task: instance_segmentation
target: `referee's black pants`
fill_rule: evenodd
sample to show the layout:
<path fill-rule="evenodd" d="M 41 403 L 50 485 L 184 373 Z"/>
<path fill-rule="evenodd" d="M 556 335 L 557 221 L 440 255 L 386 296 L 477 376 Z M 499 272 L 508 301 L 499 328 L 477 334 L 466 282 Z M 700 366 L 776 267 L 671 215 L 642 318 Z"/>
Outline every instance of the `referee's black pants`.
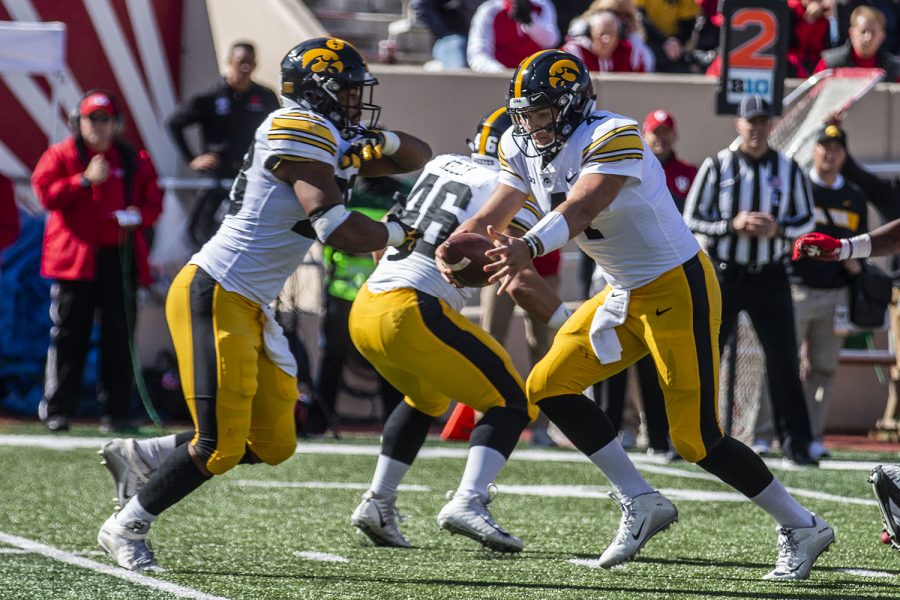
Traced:
<path fill-rule="evenodd" d="M 50 313 L 53 324 L 45 374 L 44 395 L 39 416 L 44 420 L 55 416 L 70 417 L 74 416 L 81 389 L 85 361 L 90 349 L 90 341 L 95 315 L 99 312 L 100 333 L 97 396 L 101 414 L 114 421 L 126 421 L 130 415 L 130 404 L 134 379 L 130 346 L 136 312 L 136 275 L 133 265 L 128 271 L 128 294 L 123 284 L 125 280 L 118 247 L 98 249 L 95 279 L 90 281 L 57 280 L 52 286 Z"/>
<path fill-rule="evenodd" d="M 722 323 L 720 333 L 720 352 L 736 326 L 738 315 L 742 310 L 748 313 L 765 354 L 768 382 L 775 426 L 784 452 L 790 458 L 795 451 L 805 454 L 811 438 L 809 419 L 800 375 L 790 284 L 784 267 L 779 264 L 767 264 L 757 271 L 744 266 L 713 261 L 716 267 L 722 293 Z"/>

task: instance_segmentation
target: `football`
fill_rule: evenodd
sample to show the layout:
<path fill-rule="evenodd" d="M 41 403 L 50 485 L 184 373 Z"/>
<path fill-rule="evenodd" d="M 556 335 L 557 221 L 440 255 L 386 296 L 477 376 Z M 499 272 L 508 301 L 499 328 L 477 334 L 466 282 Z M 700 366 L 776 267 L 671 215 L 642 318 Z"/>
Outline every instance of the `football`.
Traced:
<path fill-rule="evenodd" d="M 474 233 L 462 233 L 451 238 L 444 242 L 444 258 L 450 269 L 454 271 L 454 276 L 459 282 L 468 287 L 483 287 L 488 285 L 488 279 L 491 274 L 483 270 L 483 266 L 492 262 L 484 253 L 493 247 L 492 240 L 482 235 Z"/>

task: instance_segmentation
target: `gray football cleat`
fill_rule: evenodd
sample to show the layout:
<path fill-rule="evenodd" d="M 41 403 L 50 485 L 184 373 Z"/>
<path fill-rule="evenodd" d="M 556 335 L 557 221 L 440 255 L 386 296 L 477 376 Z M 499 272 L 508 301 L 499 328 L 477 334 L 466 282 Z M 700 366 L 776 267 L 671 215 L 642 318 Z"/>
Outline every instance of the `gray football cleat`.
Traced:
<path fill-rule="evenodd" d="M 117 438 L 103 444 L 98 452 L 102 457 L 101 464 L 105 466 L 112 476 L 116 490 L 116 510 L 121 510 L 127 503 L 129 499 L 138 493 L 154 471 L 143 462 L 137 450 L 137 442 L 132 438 Z"/>
<path fill-rule="evenodd" d="M 389 498 L 379 497 L 370 490 L 363 495 L 361 502 L 354 511 L 351 517 L 351 524 L 363 533 L 377 546 L 384 546 L 408 548 L 412 546 L 399 530 L 398 521 L 404 520 L 395 506 L 395 497 Z"/>
<path fill-rule="evenodd" d="M 678 518 L 677 508 L 658 491 L 631 498 L 624 499 L 613 493 L 609 495 L 619 502 L 622 513 L 619 528 L 615 538 L 599 559 L 599 567 L 608 568 L 633 559 L 647 542 L 655 535 L 671 526 Z"/>
<path fill-rule="evenodd" d="M 813 515 L 814 521 L 812 526 L 803 528 L 790 528 L 775 527 L 778 534 L 778 555 L 774 569 L 763 577 L 764 580 L 800 580 L 807 579 L 814 564 L 819 556 L 828 549 L 835 540 L 835 534 L 830 525 L 818 516 Z"/>
<path fill-rule="evenodd" d="M 438 525 L 442 528 L 454 533 L 460 534 L 477 541 L 489 549 L 500 552 L 519 552 L 523 549 L 524 545 L 521 539 L 509 533 L 495 523 L 487 507 L 491 500 L 477 495 L 461 495 L 457 493 L 453 495 L 451 499 L 440 511 L 437 518 Z"/>
<path fill-rule="evenodd" d="M 149 529 L 149 524 L 141 521 L 136 522 L 134 527 L 127 527 L 118 522 L 114 513 L 102 525 L 98 534 L 98 543 L 123 568 L 138 572 L 164 572 L 162 568 L 157 565 L 154 555 L 146 540 Z"/>

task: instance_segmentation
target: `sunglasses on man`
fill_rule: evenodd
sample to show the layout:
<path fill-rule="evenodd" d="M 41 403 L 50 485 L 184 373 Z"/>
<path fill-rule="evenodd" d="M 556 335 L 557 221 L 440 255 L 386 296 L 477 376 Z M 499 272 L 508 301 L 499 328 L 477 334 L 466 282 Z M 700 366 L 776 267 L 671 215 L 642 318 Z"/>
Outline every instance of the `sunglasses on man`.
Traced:
<path fill-rule="evenodd" d="M 111 122 L 111 117 L 107 114 L 98 111 L 93 113 L 89 115 L 83 115 L 83 118 L 89 119 L 92 123 L 99 124 L 103 124 Z"/>

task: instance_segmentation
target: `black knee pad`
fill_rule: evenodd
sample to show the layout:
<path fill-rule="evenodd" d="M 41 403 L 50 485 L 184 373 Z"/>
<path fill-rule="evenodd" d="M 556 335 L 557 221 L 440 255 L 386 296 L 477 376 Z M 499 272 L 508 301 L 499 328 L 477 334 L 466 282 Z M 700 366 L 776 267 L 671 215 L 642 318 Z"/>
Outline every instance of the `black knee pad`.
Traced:
<path fill-rule="evenodd" d="M 382 454 L 406 464 L 411 464 L 424 442 L 435 418 L 414 408 L 405 402 L 400 402 L 385 422 L 382 437 Z"/>
<path fill-rule="evenodd" d="M 508 459 L 519 439 L 522 430 L 526 427 L 530 420 L 527 412 L 517 408 L 497 406 L 488 410 L 479 421 L 473 431 L 470 440 L 470 446 L 485 446 L 495 449 Z"/>
<path fill-rule="evenodd" d="M 759 456 L 745 445 L 729 436 L 725 436 L 718 444 L 707 450 L 707 456 L 695 464 L 714 475 L 749 498 L 753 498 L 763 491 L 773 480 L 774 476 Z"/>
<path fill-rule="evenodd" d="M 590 456 L 616 438 L 616 433 L 609 419 L 600 407 L 594 402 L 582 395 L 571 394 L 551 397 L 539 401 L 538 406 L 547 416 L 579 450 L 586 455 Z"/>

